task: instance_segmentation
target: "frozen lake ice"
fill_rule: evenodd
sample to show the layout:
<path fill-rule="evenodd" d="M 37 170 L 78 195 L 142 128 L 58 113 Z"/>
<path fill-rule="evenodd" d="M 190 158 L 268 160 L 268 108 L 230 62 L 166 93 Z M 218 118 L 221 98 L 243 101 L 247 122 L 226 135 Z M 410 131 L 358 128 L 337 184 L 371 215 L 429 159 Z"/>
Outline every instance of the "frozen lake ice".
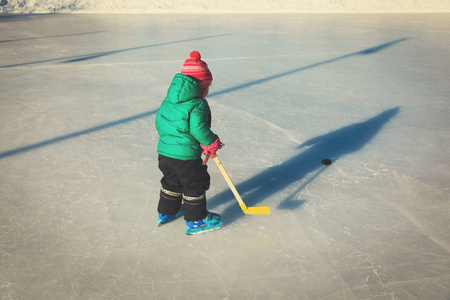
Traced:
<path fill-rule="evenodd" d="M 450 295 L 449 173 L 450 135 L 450 14 L 277 14 L 127 15 L 52 14 L 46 15 L 0 15 L 0 141 L 0 299 L 448 299 Z M 199 50 L 215 77 L 209 98 L 213 117 L 213 129 L 226 145 L 218 153 L 247 206 L 270 205 L 272 215 L 244 215 L 212 160 L 208 163 L 212 181 L 208 196 L 208 209 L 221 214 L 225 225 L 221 230 L 197 236 L 185 236 L 183 219 L 158 228 L 156 208 L 161 176 L 157 166 L 155 115 L 172 79 L 192 50 Z M 333 160 L 331 166 L 320 165 L 323 157 Z"/>

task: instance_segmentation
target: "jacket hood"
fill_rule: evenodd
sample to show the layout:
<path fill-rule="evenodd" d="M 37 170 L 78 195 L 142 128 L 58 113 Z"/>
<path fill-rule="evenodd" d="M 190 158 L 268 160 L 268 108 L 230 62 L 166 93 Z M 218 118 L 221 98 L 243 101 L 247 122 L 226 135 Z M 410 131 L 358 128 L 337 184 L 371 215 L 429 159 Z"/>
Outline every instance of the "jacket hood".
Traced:
<path fill-rule="evenodd" d="M 175 75 L 169 88 L 165 100 L 171 103 L 179 103 L 187 101 L 192 99 L 199 98 L 201 91 L 201 86 L 196 80 L 189 76 L 179 73 Z"/>

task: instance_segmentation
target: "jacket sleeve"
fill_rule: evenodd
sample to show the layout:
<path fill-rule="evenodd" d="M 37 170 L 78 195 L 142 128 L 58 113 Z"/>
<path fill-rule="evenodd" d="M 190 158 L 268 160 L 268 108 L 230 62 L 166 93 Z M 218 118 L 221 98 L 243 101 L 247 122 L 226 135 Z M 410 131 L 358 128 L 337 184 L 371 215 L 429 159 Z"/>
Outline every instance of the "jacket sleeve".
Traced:
<path fill-rule="evenodd" d="M 199 104 L 195 106 L 193 110 L 191 111 L 189 124 L 190 128 L 190 132 L 192 135 L 200 144 L 207 145 L 211 144 L 215 139 L 215 134 L 211 130 L 209 124 L 209 118 L 210 112 L 208 104 L 203 99 Z"/>

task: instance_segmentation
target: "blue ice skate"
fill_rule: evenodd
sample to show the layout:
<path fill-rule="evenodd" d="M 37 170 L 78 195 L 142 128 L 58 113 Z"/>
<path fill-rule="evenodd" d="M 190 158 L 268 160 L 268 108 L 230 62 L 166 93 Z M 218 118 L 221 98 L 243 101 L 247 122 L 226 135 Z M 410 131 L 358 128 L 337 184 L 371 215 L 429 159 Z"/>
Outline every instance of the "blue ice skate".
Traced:
<path fill-rule="evenodd" d="M 167 215 L 159 213 L 158 212 L 159 219 L 157 223 L 158 227 L 175 220 L 184 215 L 184 205 L 182 204 L 179 211 L 174 215 Z"/>
<path fill-rule="evenodd" d="M 195 221 L 186 221 L 187 226 L 186 233 L 187 235 L 191 235 L 203 233 L 217 229 L 221 228 L 223 226 L 223 222 L 221 222 L 221 218 L 219 214 L 208 212 L 208 214 L 203 220 Z"/>

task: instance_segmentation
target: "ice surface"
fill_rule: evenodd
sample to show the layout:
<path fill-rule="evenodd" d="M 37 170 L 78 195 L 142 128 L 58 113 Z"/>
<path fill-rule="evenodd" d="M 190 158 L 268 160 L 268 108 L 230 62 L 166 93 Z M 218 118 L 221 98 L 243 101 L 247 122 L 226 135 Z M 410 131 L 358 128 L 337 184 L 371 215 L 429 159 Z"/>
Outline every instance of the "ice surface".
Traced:
<path fill-rule="evenodd" d="M 446 299 L 450 296 L 449 173 L 450 136 L 449 97 L 450 14 L 380 15 L 4 15 L 0 17 L 0 72 L 1 76 L 0 145 L 0 299 L 429 299 Z M 213 114 L 213 129 L 226 145 L 219 153 L 223 163 L 248 206 L 269 205 L 273 214 L 266 216 L 243 215 L 214 162 L 208 163 L 213 185 L 208 192 L 208 207 L 223 216 L 224 229 L 199 236 L 186 236 L 182 219 L 160 228 L 156 227 L 160 172 L 157 168 L 155 114 L 172 78 L 192 50 L 198 50 L 213 71 L 214 80 L 209 99 Z M 322 158 L 330 158 L 334 163 L 327 168 L 321 165 Z"/>

